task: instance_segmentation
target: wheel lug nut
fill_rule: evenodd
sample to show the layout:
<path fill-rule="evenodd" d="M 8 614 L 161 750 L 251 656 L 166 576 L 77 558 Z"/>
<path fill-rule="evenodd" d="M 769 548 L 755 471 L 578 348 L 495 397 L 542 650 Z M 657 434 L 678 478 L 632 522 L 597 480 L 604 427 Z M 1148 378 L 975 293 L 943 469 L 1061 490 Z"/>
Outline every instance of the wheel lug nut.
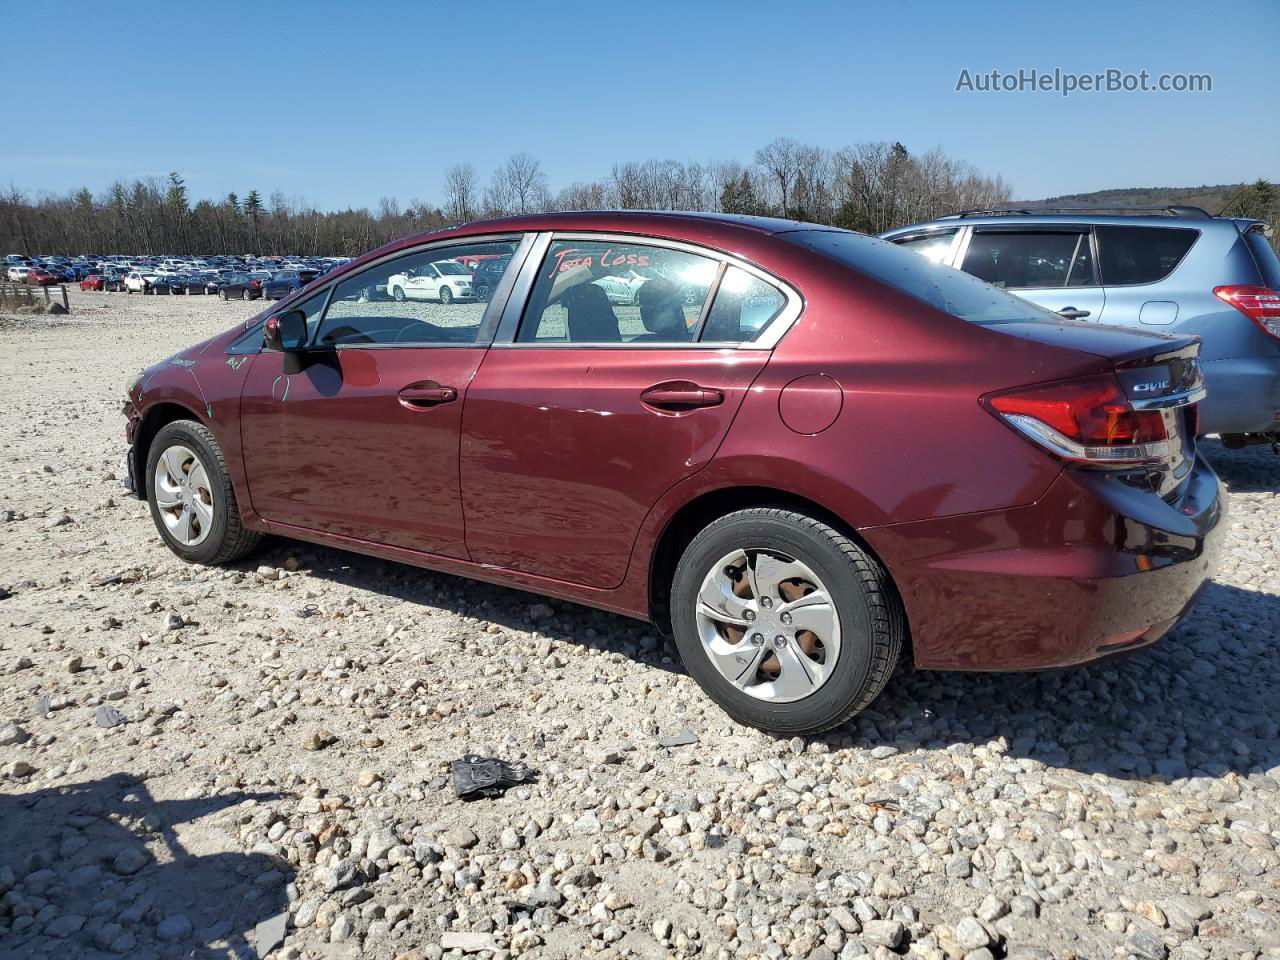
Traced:
<path fill-rule="evenodd" d="M 751 636 L 751 643 L 756 646 L 764 645 L 763 644 L 765 640 L 763 634 L 756 633 Z"/>
<path fill-rule="evenodd" d="M 785 647 L 787 644 L 787 638 L 783 635 L 779 635 L 774 638 L 774 642 L 777 647 Z"/>
<path fill-rule="evenodd" d="M 763 607 L 767 609 L 772 607 L 772 599 L 768 597 L 763 597 L 760 602 Z"/>
<path fill-rule="evenodd" d="M 748 609 L 744 613 L 744 619 L 749 622 L 754 621 L 756 617 L 756 615 L 754 611 Z"/>
<path fill-rule="evenodd" d="M 790 614 L 783 612 L 780 617 L 781 622 L 785 625 L 790 625 L 792 622 L 792 618 Z"/>

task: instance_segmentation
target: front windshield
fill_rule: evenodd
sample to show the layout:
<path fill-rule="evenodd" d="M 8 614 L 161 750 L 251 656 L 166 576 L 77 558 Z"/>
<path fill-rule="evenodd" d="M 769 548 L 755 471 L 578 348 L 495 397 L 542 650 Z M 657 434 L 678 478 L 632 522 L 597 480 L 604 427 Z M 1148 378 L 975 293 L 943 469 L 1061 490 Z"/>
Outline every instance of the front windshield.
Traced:
<path fill-rule="evenodd" d="M 435 265 L 440 274 L 457 276 L 464 275 L 468 275 L 472 272 L 458 262 L 446 260 L 444 261 L 438 261 Z"/>

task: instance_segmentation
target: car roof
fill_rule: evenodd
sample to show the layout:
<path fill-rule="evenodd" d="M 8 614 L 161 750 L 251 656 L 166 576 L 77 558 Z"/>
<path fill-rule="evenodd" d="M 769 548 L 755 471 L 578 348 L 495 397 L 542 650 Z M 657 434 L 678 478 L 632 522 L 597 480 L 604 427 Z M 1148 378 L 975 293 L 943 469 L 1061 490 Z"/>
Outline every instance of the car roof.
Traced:
<path fill-rule="evenodd" d="M 395 240 L 347 262 L 329 275 L 344 278 L 372 261 L 421 244 L 454 236 L 462 238 L 511 233 L 548 231 L 635 234 L 663 239 L 682 240 L 732 253 L 741 241 L 798 231 L 850 232 L 836 227 L 788 219 L 707 212 L 633 210 L 607 210 L 533 214 L 475 221 L 436 229 Z"/>

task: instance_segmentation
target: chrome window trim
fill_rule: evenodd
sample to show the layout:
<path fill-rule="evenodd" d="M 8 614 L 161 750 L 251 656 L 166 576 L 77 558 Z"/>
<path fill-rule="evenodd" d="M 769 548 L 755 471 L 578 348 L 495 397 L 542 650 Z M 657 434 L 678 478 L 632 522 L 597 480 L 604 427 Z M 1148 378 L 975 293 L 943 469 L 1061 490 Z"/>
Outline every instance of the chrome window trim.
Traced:
<path fill-rule="evenodd" d="M 749 262 L 714 248 L 643 234 L 626 234 L 606 232 L 552 231 L 540 235 L 537 247 L 525 261 L 525 272 L 518 287 L 519 296 L 513 296 L 507 310 L 517 314 L 513 319 L 505 311 L 493 347 L 553 349 L 700 349 L 771 351 L 800 316 L 804 308 L 803 298 L 790 284 Z M 751 342 L 703 342 L 691 341 L 664 343 L 642 342 L 517 342 L 516 337 L 538 271 L 544 262 L 550 245 L 554 241 L 603 242 L 661 247 L 700 256 L 716 262 L 717 266 L 736 266 L 778 290 L 787 303 Z M 705 308 L 714 291 L 709 289 Z M 518 298 L 518 310 L 513 309 Z"/>

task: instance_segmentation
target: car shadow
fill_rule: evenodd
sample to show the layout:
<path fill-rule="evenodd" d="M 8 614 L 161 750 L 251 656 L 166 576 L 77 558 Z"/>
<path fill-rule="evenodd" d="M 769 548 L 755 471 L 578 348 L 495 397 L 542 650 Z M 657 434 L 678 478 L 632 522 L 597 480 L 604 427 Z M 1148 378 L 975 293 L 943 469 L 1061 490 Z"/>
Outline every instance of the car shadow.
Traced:
<path fill-rule="evenodd" d="M 980 745 L 1004 737 L 1009 756 L 1035 759 L 1049 766 L 1125 779 L 1167 781 L 1190 776 L 1261 775 L 1280 764 L 1280 711 L 1275 710 L 1280 677 L 1275 625 L 1280 622 L 1280 596 L 1209 582 L 1184 623 L 1150 647 L 1073 669 L 1024 673 L 951 673 L 900 671 L 871 709 L 851 722 L 844 731 L 857 745 L 944 748 L 957 744 Z"/>
<path fill-rule="evenodd" d="M 279 795 L 234 793 L 183 800 L 154 801 L 144 783 L 125 773 L 96 780 L 0 794 L 0 890 L 14 883 L 5 896 L 9 915 L 0 937 L 5 944 L 0 955 L 81 957 L 118 956 L 185 957 L 207 947 L 222 955 L 255 956 L 256 925 L 287 910 L 286 888 L 296 872 L 288 862 L 268 854 L 233 852 L 192 854 L 181 841 L 176 827 L 250 800 L 271 801 Z"/>
<path fill-rule="evenodd" d="M 1280 490 L 1280 457 L 1264 444 L 1232 450 L 1224 447 L 1218 439 L 1201 438 L 1197 443 L 1197 451 L 1207 457 L 1226 486 L 1232 493 L 1269 492 Z"/>
<path fill-rule="evenodd" d="M 944 749 L 957 744 L 981 745 L 1003 736 L 1010 756 L 1031 758 L 1050 766 L 1124 779 L 1168 781 L 1193 775 L 1256 774 L 1280 764 L 1280 733 L 1274 699 L 1280 680 L 1274 625 L 1280 622 L 1280 597 L 1210 581 L 1183 624 L 1152 646 L 1076 668 L 1022 673 L 950 673 L 900 669 L 872 707 L 840 728 L 817 738 L 833 749 L 845 746 Z M 326 548 L 274 540 L 245 567 L 297 557 L 310 575 L 405 601 L 416 606 L 442 609 L 519 631 L 533 630 L 556 641 L 616 652 L 648 667 L 685 673 L 674 646 L 658 637 L 654 627 L 623 617 L 514 590 Z M 530 615 L 539 606 L 545 615 Z"/>
<path fill-rule="evenodd" d="M 262 564 L 280 566 L 293 557 L 307 574 L 348 587 L 381 594 L 425 610 L 440 609 L 468 618 L 480 618 L 483 627 L 493 623 L 514 631 L 532 631 L 559 643 L 588 645 L 605 652 L 615 652 L 644 665 L 671 672 L 684 672 L 673 646 L 663 640 L 653 626 L 637 620 L 541 595 L 326 547 L 270 537 L 261 548 L 239 564 L 240 569 L 249 573 Z"/>

